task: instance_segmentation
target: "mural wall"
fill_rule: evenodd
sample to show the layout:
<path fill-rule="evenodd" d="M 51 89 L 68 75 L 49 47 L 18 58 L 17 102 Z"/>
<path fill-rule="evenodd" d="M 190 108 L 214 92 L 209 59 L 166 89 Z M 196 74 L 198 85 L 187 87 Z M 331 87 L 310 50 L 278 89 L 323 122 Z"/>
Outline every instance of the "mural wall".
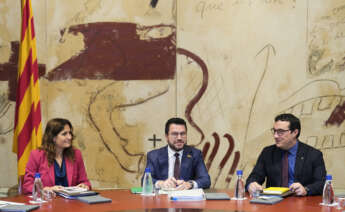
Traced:
<path fill-rule="evenodd" d="M 35 19 L 40 75 L 43 127 L 50 118 L 61 117 L 70 119 L 75 129 L 76 138 L 73 144 L 82 151 L 89 178 L 95 188 L 126 188 L 139 185 L 148 151 L 166 145 L 164 134 L 164 124 L 169 117 L 180 116 L 188 121 L 188 143 L 202 150 L 206 165 L 210 173 L 213 188 L 233 188 L 235 169 L 244 169 L 245 177 L 249 174 L 262 148 L 274 142 L 270 131 L 275 115 L 282 112 L 292 112 L 302 120 L 301 140 L 321 150 L 324 154 L 327 171 L 333 174 L 336 187 L 345 188 L 344 176 L 345 144 L 345 50 L 345 3 L 341 0 L 324 1 L 320 0 L 195 0 L 191 1 L 173 0 L 122 0 L 112 1 L 90 0 L 32 0 Z M 5 0 L 0 3 L 0 171 L 9 175 L 0 174 L 0 187 L 9 187 L 16 184 L 16 157 L 11 151 L 12 143 L 16 73 L 18 56 L 20 24 L 20 1 Z"/>

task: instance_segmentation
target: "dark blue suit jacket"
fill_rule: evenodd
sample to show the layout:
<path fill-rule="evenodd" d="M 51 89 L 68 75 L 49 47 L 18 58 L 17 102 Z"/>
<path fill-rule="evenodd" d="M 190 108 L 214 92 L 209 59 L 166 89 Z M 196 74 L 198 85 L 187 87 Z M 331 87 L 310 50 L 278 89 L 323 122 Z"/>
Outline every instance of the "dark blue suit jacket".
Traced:
<path fill-rule="evenodd" d="M 294 171 L 294 181 L 301 183 L 305 187 L 309 189 L 308 195 L 318 195 L 322 194 L 324 182 L 325 182 L 326 171 L 322 153 L 318 150 L 306 144 L 299 142 L 298 147 Z M 282 157 L 283 151 L 275 145 L 270 145 L 272 146 L 265 147 L 261 153 L 253 170 L 247 179 L 246 184 L 246 189 L 252 181 L 261 184 L 267 179 L 266 187 L 277 187 L 282 186 L 281 178 L 282 161 Z"/>
<path fill-rule="evenodd" d="M 202 155 L 201 151 L 193 147 L 185 145 L 182 157 L 180 173 L 180 179 L 185 180 L 183 181 L 193 180 L 197 183 L 199 188 L 209 188 L 211 183 L 210 181 L 210 177 L 206 168 Z M 154 185 L 157 180 L 164 180 L 168 179 L 168 171 L 169 167 L 168 156 L 168 147 L 166 146 L 159 149 L 154 150 L 150 151 L 147 155 L 147 163 L 146 167 L 150 168 L 153 181 Z"/>

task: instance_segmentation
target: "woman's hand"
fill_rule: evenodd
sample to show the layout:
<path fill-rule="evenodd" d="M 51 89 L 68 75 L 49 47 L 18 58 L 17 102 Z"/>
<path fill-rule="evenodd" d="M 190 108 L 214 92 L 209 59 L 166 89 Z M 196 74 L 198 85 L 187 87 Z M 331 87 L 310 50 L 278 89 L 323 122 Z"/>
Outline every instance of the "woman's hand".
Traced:
<path fill-rule="evenodd" d="M 89 190 L 89 186 L 86 185 L 82 183 L 76 186 L 78 187 L 85 188 L 85 189 Z"/>
<path fill-rule="evenodd" d="M 58 191 L 64 188 L 61 186 L 53 186 L 51 187 L 44 187 L 43 190 L 43 198 L 46 200 L 51 200 L 51 199 L 56 197 L 56 195 L 55 191 Z"/>
<path fill-rule="evenodd" d="M 55 191 L 53 192 L 61 190 L 65 187 L 61 186 L 54 186 L 50 187 L 44 187 L 43 190 L 48 191 Z"/>

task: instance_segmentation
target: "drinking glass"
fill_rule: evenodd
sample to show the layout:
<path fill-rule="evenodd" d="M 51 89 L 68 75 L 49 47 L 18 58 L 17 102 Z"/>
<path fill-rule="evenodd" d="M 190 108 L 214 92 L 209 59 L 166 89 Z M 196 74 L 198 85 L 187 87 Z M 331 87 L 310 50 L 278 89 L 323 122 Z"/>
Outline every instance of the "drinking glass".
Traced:
<path fill-rule="evenodd" d="M 51 201 L 54 197 L 55 198 L 56 195 L 54 191 L 48 190 L 43 190 L 43 200 L 47 201 Z"/>
<path fill-rule="evenodd" d="M 340 210 L 344 208 L 345 206 L 345 197 L 335 197 L 335 200 L 337 204 L 337 209 Z"/>
<path fill-rule="evenodd" d="M 252 198 L 256 199 L 259 198 L 261 191 L 257 189 L 255 190 L 254 190 L 252 194 Z"/>

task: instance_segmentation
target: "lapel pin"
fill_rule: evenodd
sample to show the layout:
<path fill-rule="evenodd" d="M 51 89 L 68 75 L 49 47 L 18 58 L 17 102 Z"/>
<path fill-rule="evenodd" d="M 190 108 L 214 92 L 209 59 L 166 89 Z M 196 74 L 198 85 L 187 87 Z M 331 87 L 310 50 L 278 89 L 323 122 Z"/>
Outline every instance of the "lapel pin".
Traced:
<path fill-rule="evenodd" d="M 192 157 L 189 153 L 187 156 L 188 158 L 192 158 Z"/>

